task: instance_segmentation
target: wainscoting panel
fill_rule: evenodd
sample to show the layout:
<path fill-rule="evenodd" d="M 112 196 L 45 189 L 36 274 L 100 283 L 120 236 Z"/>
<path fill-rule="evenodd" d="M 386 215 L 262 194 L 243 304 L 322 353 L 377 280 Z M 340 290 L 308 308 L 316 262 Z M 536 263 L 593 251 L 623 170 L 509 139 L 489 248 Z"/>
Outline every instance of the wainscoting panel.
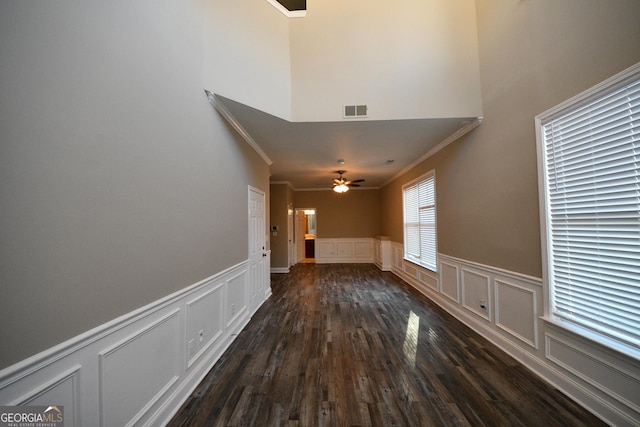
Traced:
<path fill-rule="evenodd" d="M 585 343 L 582 343 L 562 334 L 560 331 L 545 334 L 547 358 L 573 375 L 604 393 L 621 401 L 640 414 L 640 376 L 636 367 L 626 361 L 613 359 L 613 364 L 611 356 Z"/>
<path fill-rule="evenodd" d="M 47 383 L 41 385 L 39 389 L 29 392 L 27 396 L 10 403 L 10 405 L 33 406 L 49 406 L 53 401 L 64 408 L 64 422 L 65 426 L 78 426 L 78 410 L 79 406 L 78 395 L 78 374 L 81 366 L 75 366 L 70 371 L 63 373 L 58 377 Z"/>
<path fill-rule="evenodd" d="M 353 242 L 353 247 L 355 258 L 360 259 L 369 259 L 373 257 L 373 248 L 371 239 L 366 241 L 357 241 Z"/>
<path fill-rule="evenodd" d="M 437 292 L 439 288 L 439 281 L 437 273 L 431 271 L 404 259 L 403 254 L 403 245 L 395 242 L 391 242 L 392 262 L 391 271 L 411 284 L 421 292 L 428 295 L 433 292 Z"/>
<path fill-rule="evenodd" d="M 316 243 L 317 252 L 315 262 L 319 264 L 334 263 L 374 263 L 374 247 L 372 238 L 317 238 Z"/>
<path fill-rule="evenodd" d="M 204 352 L 220 338 L 223 333 L 225 327 L 224 320 L 224 283 L 219 283 L 211 290 L 203 294 L 186 303 L 186 334 L 187 344 L 186 348 L 187 352 L 187 368 L 191 366 Z"/>
<path fill-rule="evenodd" d="M 454 302 L 458 304 L 460 303 L 459 294 L 459 289 L 458 285 L 459 281 L 458 276 L 458 267 L 455 265 L 440 261 L 440 269 L 441 287 L 441 291 L 443 295 L 449 298 Z"/>
<path fill-rule="evenodd" d="M 542 279 L 452 257 L 438 253 L 439 270 L 435 279 L 439 283 L 439 287 L 426 286 L 420 278 L 422 274 L 429 276 L 431 272 L 403 259 L 403 245 L 392 241 L 392 272 L 404 280 L 452 315 L 496 345 L 553 385 L 611 425 L 622 426 L 640 426 L 640 362 L 586 339 L 543 319 L 544 293 Z M 486 312 L 479 307 L 480 300 L 486 300 Z"/>
<path fill-rule="evenodd" d="M 471 312 L 487 321 L 491 320 L 490 288 L 490 277 L 488 276 L 467 268 L 462 268 L 461 273 L 461 286 L 462 306 Z"/>
<path fill-rule="evenodd" d="M 247 270 L 244 270 L 228 278 L 226 284 L 226 326 L 229 327 L 246 313 L 248 301 L 247 298 L 249 293 L 248 286 L 248 277 Z M 253 286 L 256 286 L 254 282 Z"/>
<path fill-rule="evenodd" d="M 428 272 L 423 270 L 418 270 L 418 279 L 423 285 L 427 286 L 432 289 L 437 291 L 438 289 L 438 281 L 437 276 L 435 276 L 432 272 Z"/>
<path fill-rule="evenodd" d="M 257 293 L 257 307 L 249 310 L 247 303 L 250 294 L 248 279 L 248 261 L 239 264 L 168 296 L 0 371 L 0 405 L 43 405 L 56 404 L 64 406 L 65 426 L 112 426 L 139 425 L 149 426 L 164 425 L 216 362 L 248 322 L 251 316 L 270 294 L 270 288 Z"/>
<path fill-rule="evenodd" d="M 152 405 L 162 398 L 164 393 L 178 380 L 180 368 L 179 363 L 180 336 L 178 316 L 179 311 L 176 310 L 132 336 L 101 353 L 99 357 L 100 397 L 100 417 L 102 426 L 117 426 L 134 425 Z"/>
<path fill-rule="evenodd" d="M 495 325 L 500 328 L 512 336 L 519 339 L 526 344 L 536 349 L 538 348 L 538 322 L 534 320 L 539 316 L 537 300 L 537 296 L 535 289 L 531 289 L 524 286 L 515 284 L 505 280 L 495 279 Z"/>

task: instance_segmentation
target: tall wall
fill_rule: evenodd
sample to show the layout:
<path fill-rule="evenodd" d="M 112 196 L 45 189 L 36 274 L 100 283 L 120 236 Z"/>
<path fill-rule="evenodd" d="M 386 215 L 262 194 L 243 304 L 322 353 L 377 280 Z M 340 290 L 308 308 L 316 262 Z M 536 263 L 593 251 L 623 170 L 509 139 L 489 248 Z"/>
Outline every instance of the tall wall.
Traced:
<path fill-rule="evenodd" d="M 535 133 L 534 116 L 628 67 L 640 60 L 640 3 L 630 0 L 617 0 L 610 2 L 575 0 L 511 1 L 477 0 L 477 11 L 484 122 L 475 131 L 438 153 L 381 190 L 382 204 L 382 232 L 398 242 L 402 242 L 401 185 L 431 169 L 436 169 L 436 181 L 438 220 L 438 248 L 440 253 L 541 278 L 541 258 Z"/>
<path fill-rule="evenodd" d="M 391 269 L 445 309 L 611 425 L 637 426 L 640 418 L 640 367 L 636 358 L 556 324 L 545 316 L 549 286 L 541 280 L 542 271 L 536 145 L 534 117 L 640 61 L 640 3 L 632 0 L 599 1 L 595 0 L 476 0 L 484 118 L 481 126 L 381 189 L 382 215 L 382 233 L 391 236 Z M 436 170 L 436 180 L 439 264 L 437 273 L 423 269 L 403 259 L 402 208 L 401 185 L 432 169 Z"/>
<path fill-rule="evenodd" d="M 227 25 L 204 29 L 212 22 L 224 21 L 228 2 L 192 0 L 167 2 L 83 1 L 62 0 L 54 2 L 0 2 L 0 253 L 0 343 L 0 369 L 190 285 L 247 259 L 247 185 L 269 192 L 268 167 L 217 114 L 203 93 L 204 87 L 229 94 L 246 83 L 248 63 L 222 56 L 220 49 L 207 58 L 204 53 L 212 37 L 225 41 L 228 51 L 239 51 L 249 43 L 255 51 L 272 49 L 258 37 L 245 41 Z M 258 21 L 249 15 L 250 28 L 262 34 L 279 31 L 283 22 Z M 289 95 L 284 87 L 286 103 L 275 101 L 273 110 L 286 115 Z M 220 66 L 213 75 L 204 75 L 215 60 Z M 257 91 L 256 99 L 272 98 L 273 93 Z M 276 65 L 270 74 L 278 73 L 282 68 Z"/>
<path fill-rule="evenodd" d="M 401 3 L 379 0 L 310 0 L 307 4 L 306 18 L 290 20 L 292 95 L 293 121 L 327 121 L 342 120 L 342 105 L 368 104 L 370 119 L 399 119 L 482 116 L 478 72 L 477 37 L 474 2 L 467 0 L 406 0 Z"/>
<path fill-rule="evenodd" d="M 204 78 L 204 86 L 213 92 L 284 119 L 291 120 L 291 103 L 292 91 L 288 20 L 266 0 L 235 1 L 221 0 L 204 0 L 205 39 L 204 64 L 206 72 Z"/>
<path fill-rule="evenodd" d="M 352 190 L 343 194 L 338 194 L 332 191 L 295 191 L 294 196 L 294 208 L 316 208 L 317 238 L 369 238 L 380 234 L 380 194 L 378 190 Z"/>

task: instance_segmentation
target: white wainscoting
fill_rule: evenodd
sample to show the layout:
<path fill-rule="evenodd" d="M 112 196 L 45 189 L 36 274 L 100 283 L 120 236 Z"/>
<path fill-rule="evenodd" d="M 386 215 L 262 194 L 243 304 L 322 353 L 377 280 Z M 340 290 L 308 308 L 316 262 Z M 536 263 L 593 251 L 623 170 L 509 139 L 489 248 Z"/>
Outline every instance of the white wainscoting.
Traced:
<path fill-rule="evenodd" d="M 126 426 L 137 425 L 154 426 L 166 423 L 216 362 L 253 315 L 248 303 L 252 287 L 249 282 L 248 265 L 246 261 L 191 286 L 5 369 L 0 372 L 0 405 L 45 405 L 56 404 L 64 406 L 65 426 Z M 270 296 L 270 286 L 259 294 L 259 306 Z"/>
<path fill-rule="evenodd" d="M 439 254 L 438 273 L 432 272 L 403 259 L 403 244 L 391 242 L 391 267 L 393 272 L 458 319 L 492 342 L 543 378 L 608 423 L 617 426 L 640 426 L 640 363 L 636 360 L 606 348 L 543 320 L 543 292 L 542 279 Z"/>
<path fill-rule="evenodd" d="M 317 238 L 316 241 L 315 261 L 317 264 L 336 263 L 374 263 L 373 250 L 373 238 Z"/>
<path fill-rule="evenodd" d="M 391 242 L 388 237 L 384 236 L 376 236 L 373 241 L 374 247 L 374 263 L 380 270 L 385 271 L 391 271 Z"/>

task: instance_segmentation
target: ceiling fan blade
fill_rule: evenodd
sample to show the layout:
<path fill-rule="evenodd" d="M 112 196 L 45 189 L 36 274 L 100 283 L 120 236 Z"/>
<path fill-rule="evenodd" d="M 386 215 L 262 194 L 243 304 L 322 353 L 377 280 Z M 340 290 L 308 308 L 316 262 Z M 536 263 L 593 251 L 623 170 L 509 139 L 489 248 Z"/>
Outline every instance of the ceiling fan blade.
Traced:
<path fill-rule="evenodd" d="M 342 181 L 341 179 L 334 178 L 334 182 L 335 184 L 339 184 L 343 182 Z"/>
<path fill-rule="evenodd" d="M 358 184 L 346 184 L 350 187 L 360 187 L 360 185 Z"/>
<path fill-rule="evenodd" d="M 357 179 L 359 180 L 354 180 L 350 182 L 352 183 L 364 182 L 366 180 L 364 179 Z"/>

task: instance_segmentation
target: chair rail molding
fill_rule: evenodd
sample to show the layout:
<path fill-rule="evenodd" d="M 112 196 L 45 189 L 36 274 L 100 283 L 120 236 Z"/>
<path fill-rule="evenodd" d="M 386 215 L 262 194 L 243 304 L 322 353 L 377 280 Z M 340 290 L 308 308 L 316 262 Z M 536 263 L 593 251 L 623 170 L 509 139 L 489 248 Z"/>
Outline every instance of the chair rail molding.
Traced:
<path fill-rule="evenodd" d="M 250 320 L 253 314 L 270 295 L 270 289 L 262 293 L 254 311 L 249 308 L 248 259 L 199 282 L 4 369 L 0 373 L 0 405 L 48 405 L 52 402 L 65 406 L 65 427 L 95 425 L 98 419 L 102 425 L 157 425 L 166 424 Z M 239 308 L 237 294 L 244 296 Z M 121 397 L 126 394 L 126 403 Z"/>

